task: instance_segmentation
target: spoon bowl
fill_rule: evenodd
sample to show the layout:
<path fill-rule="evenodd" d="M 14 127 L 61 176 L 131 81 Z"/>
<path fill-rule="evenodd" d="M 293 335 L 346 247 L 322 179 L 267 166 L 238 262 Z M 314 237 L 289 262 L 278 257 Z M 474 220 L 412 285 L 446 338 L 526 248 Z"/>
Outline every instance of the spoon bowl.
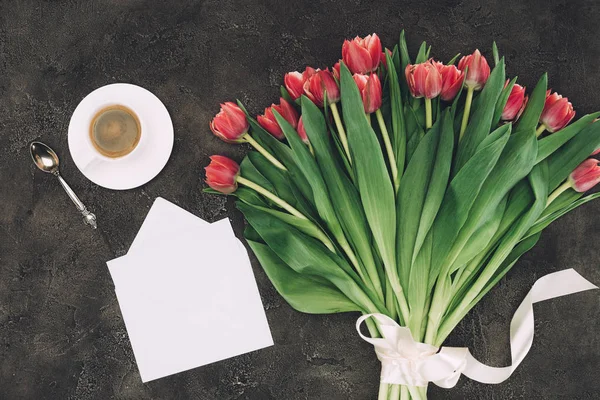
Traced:
<path fill-rule="evenodd" d="M 32 142 L 30 146 L 30 150 L 31 156 L 36 166 L 41 170 L 45 172 L 55 174 L 58 172 L 59 162 L 58 156 L 56 154 L 51 148 L 44 144 L 40 142 Z"/>

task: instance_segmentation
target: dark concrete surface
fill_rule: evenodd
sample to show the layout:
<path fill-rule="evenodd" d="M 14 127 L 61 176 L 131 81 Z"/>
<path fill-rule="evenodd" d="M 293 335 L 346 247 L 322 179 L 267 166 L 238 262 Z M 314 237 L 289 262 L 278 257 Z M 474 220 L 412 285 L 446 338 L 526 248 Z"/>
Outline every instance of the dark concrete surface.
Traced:
<path fill-rule="evenodd" d="M 600 109 L 599 7 L 595 1 L 550 0 L 530 2 L 515 0 L 489 2 L 472 0 L 420 1 L 181 1 L 0 1 L 0 399 L 284 399 L 374 399 L 380 367 L 371 347 L 358 338 L 354 330 L 355 315 L 310 316 L 295 312 L 278 296 L 255 259 L 253 265 L 276 346 L 142 385 L 104 261 L 125 254 L 155 197 L 161 196 L 210 221 L 229 216 L 241 235 L 243 216 L 224 198 L 201 193 L 201 172 L 214 152 L 241 159 L 247 148 L 227 145 L 211 135 L 207 125 L 221 101 L 239 98 L 255 113 L 276 99 L 284 72 L 310 66 L 332 65 L 339 57 L 342 39 L 377 31 L 386 45 L 391 46 L 405 27 L 412 52 L 424 38 L 433 45 L 433 55 L 442 59 L 479 47 L 489 55 L 493 38 L 507 58 L 509 73 L 531 88 L 543 70 L 550 73 L 550 86 L 571 98 L 579 115 Z M 67 129 L 71 113 L 84 96 L 101 85 L 124 81 L 146 87 L 163 100 L 173 117 L 176 139 L 171 159 L 160 175 L 144 187 L 122 192 L 103 189 L 85 179 L 72 162 L 67 145 Z M 463 378 L 452 391 L 431 387 L 430 399 L 598 399 L 600 394 L 600 293 L 588 292 L 536 305 L 536 336 L 532 351 L 511 379 L 501 385 L 483 385 Z M 600 214 L 600 201 L 580 208 L 550 227 L 536 248 L 524 256 L 507 277 L 471 312 L 447 342 L 453 345 L 468 346 L 478 358 L 498 367 L 509 363 L 508 335 L 510 318 L 536 277 L 571 266 L 596 283 L 600 283 Z M 93 231 L 84 224 L 55 180 L 35 169 L 28 155 L 28 143 L 39 138 L 56 149 L 61 158 L 63 175 L 98 217 L 99 230 Z"/>

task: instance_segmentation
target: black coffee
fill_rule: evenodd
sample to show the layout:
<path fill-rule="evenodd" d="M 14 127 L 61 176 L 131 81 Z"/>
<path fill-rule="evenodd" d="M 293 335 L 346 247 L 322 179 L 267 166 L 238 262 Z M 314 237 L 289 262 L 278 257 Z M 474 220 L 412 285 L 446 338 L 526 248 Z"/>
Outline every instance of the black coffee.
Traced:
<path fill-rule="evenodd" d="M 92 120 L 90 127 L 90 134 L 91 142 L 98 152 L 105 156 L 112 158 L 116 158 L 124 156 L 132 152 L 139 143 L 141 136 L 141 129 L 139 120 L 136 114 L 130 109 L 121 105 L 111 105 L 99 111 Z"/>

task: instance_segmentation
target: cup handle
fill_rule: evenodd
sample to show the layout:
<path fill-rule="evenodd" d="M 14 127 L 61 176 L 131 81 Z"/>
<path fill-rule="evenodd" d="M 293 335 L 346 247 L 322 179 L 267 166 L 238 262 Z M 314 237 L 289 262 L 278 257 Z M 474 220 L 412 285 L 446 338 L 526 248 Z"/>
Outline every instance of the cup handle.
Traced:
<path fill-rule="evenodd" d="M 98 162 L 98 161 L 102 161 L 102 159 L 93 156 L 85 163 L 86 164 L 82 166 L 81 171 L 85 171 L 86 170 L 91 166 Z"/>

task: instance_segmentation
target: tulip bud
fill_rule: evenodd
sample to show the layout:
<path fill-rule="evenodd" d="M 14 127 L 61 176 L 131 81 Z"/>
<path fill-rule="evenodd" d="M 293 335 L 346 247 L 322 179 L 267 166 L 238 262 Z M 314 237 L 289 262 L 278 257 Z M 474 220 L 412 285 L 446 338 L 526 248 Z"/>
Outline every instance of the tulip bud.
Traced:
<path fill-rule="evenodd" d="M 305 71 L 301 73 L 297 71 L 290 72 L 285 74 L 284 79 L 284 84 L 288 92 L 293 100 L 298 99 L 304 92 L 304 84 L 308 78 L 316 73 L 315 69 L 311 67 L 306 67 Z"/>
<path fill-rule="evenodd" d="M 443 101 L 450 101 L 454 99 L 462 86 L 464 78 L 464 73 L 455 66 L 453 65 L 445 65 L 439 62 L 434 62 L 434 64 L 440 73 L 442 77 L 442 87 L 441 91 L 440 96 Z"/>
<path fill-rule="evenodd" d="M 490 73 L 490 68 L 484 56 L 477 50 L 472 54 L 467 56 L 463 56 L 459 62 L 458 69 L 464 72 L 468 68 L 466 78 L 464 83 L 465 87 L 470 88 L 474 90 L 478 90 L 482 89 L 489 77 Z"/>
<path fill-rule="evenodd" d="M 430 59 L 426 62 L 414 65 L 408 64 L 405 71 L 407 83 L 413 97 L 418 98 L 424 97 L 428 99 L 432 99 L 436 97 L 441 93 L 442 87 L 442 75 Z"/>
<path fill-rule="evenodd" d="M 387 68 L 387 64 L 386 51 L 388 55 L 389 54 L 390 57 L 392 57 L 392 53 L 393 54 L 391 50 L 386 48 L 385 51 L 382 52 L 381 57 L 381 62 L 383 66 L 383 68 Z"/>
<path fill-rule="evenodd" d="M 301 96 L 303 92 L 303 86 L 304 82 L 302 73 L 297 71 L 293 71 L 285 74 L 284 79 L 284 84 L 291 98 L 295 100 Z"/>
<path fill-rule="evenodd" d="M 244 141 L 243 138 L 249 129 L 249 125 L 244 112 L 234 102 L 226 102 L 221 105 L 219 113 L 214 117 L 210 124 L 210 129 L 216 136 L 229 143 L 239 143 Z"/>
<path fill-rule="evenodd" d="M 314 75 L 309 77 L 304 84 L 304 92 L 308 98 L 318 106 L 322 108 L 326 95 L 328 104 L 337 103 L 340 99 L 340 91 L 338 85 L 332 73 L 327 69 L 325 70 L 317 70 Z"/>
<path fill-rule="evenodd" d="M 303 124 L 302 117 L 303 116 L 301 116 L 298 122 L 297 131 L 299 136 L 302 140 L 304 143 L 308 144 L 309 142 L 309 140 Z"/>
<path fill-rule="evenodd" d="M 352 73 L 366 74 L 375 70 L 378 68 L 382 53 L 382 46 L 379 38 L 376 34 L 365 36 L 364 39 L 357 36 L 352 40 L 345 40 L 342 49 L 342 59 Z"/>
<path fill-rule="evenodd" d="M 354 74 L 353 76 L 354 80 L 358 87 L 362 97 L 365 113 L 369 114 L 374 112 L 380 108 L 382 103 L 382 89 L 380 81 L 377 74 L 371 73 L 369 76 L 360 74 Z"/>
<path fill-rule="evenodd" d="M 239 165 L 234 161 L 226 157 L 217 155 L 210 156 L 211 162 L 205 169 L 206 173 L 206 178 L 205 182 L 213 189 L 225 194 L 230 194 L 236 191 L 237 187 L 237 180 L 240 170 Z"/>
<path fill-rule="evenodd" d="M 543 110 L 540 119 L 540 121 L 548 132 L 555 132 L 565 127 L 575 116 L 575 112 L 572 105 L 568 100 L 568 98 L 562 96 L 555 92 L 551 94 L 548 89 Z"/>
<path fill-rule="evenodd" d="M 297 127 L 299 115 L 293 106 L 283 98 L 280 98 L 280 105 L 273 104 L 269 107 L 265 108 L 264 114 L 257 117 L 257 122 L 266 130 L 279 140 L 285 139 L 285 136 L 274 115 L 272 109 L 275 109 L 279 114 L 285 118 L 287 122 L 295 128 Z"/>
<path fill-rule="evenodd" d="M 336 62 L 332 68 L 332 72 L 337 81 L 339 82 L 341 78 L 340 66 L 340 62 L 343 60 L 338 60 L 340 61 Z"/>
<path fill-rule="evenodd" d="M 525 95 L 525 87 L 518 84 L 515 84 L 512 89 L 502 113 L 501 118 L 504 121 L 517 121 L 524 110 L 528 101 L 528 96 Z M 505 88 L 509 85 L 509 80 L 507 80 L 505 84 Z"/>
<path fill-rule="evenodd" d="M 593 188 L 596 184 L 600 183 L 600 165 L 599 161 L 591 157 L 582 163 L 570 174 L 569 179 L 571 186 L 575 191 L 583 193 Z"/>

